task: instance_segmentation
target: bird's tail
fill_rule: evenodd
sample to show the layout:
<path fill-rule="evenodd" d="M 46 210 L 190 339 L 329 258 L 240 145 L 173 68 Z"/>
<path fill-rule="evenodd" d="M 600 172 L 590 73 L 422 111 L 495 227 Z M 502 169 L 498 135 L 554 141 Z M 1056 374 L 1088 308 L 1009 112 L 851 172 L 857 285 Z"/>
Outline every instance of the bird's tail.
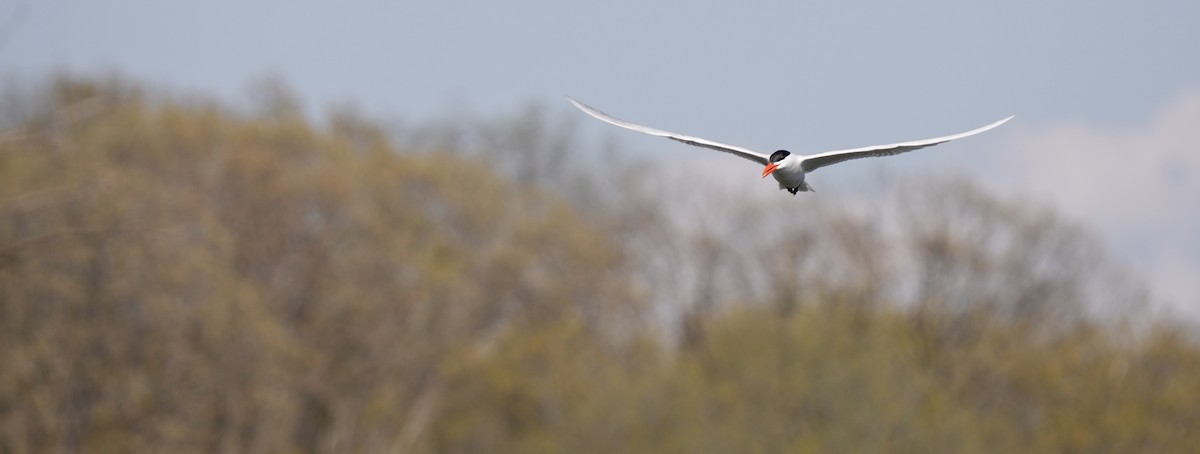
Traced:
<path fill-rule="evenodd" d="M 795 187 L 791 188 L 786 188 L 781 183 L 780 188 L 789 191 L 793 196 L 800 192 L 816 192 L 813 188 L 805 182 L 801 182 L 801 184 Z"/>

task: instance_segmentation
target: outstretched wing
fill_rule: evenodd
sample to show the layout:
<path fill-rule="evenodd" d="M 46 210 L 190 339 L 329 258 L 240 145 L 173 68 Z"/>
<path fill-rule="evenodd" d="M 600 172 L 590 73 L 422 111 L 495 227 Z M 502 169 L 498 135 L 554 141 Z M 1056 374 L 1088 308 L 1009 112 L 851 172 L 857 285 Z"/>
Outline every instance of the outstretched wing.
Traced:
<path fill-rule="evenodd" d="M 1013 118 L 1012 116 L 974 130 L 957 134 L 936 138 L 899 143 L 825 152 L 805 157 L 802 162 L 802 167 L 805 172 L 810 172 L 819 168 L 854 159 L 873 157 L 890 156 L 931 146 L 957 139 L 981 133 L 997 127 Z"/>
<path fill-rule="evenodd" d="M 765 166 L 768 162 L 768 156 L 746 148 L 717 142 L 697 137 L 688 136 L 639 125 L 616 118 L 584 104 L 572 98 L 566 97 L 570 102 L 584 112 L 598 119 L 620 127 L 660 137 L 664 137 L 690 145 L 707 148 L 732 154 L 755 162 Z"/>

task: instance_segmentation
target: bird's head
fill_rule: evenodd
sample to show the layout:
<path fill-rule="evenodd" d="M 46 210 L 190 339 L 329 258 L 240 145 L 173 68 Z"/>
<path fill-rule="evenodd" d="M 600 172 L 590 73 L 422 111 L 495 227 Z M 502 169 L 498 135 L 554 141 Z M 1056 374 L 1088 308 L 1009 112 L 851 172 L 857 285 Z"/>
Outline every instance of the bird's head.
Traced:
<path fill-rule="evenodd" d="M 791 154 L 788 150 L 778 150 L 769 157 L 769 161 L 762 174 L 762 178 L 765 178 L 776 170 L 781 162 Z"/>

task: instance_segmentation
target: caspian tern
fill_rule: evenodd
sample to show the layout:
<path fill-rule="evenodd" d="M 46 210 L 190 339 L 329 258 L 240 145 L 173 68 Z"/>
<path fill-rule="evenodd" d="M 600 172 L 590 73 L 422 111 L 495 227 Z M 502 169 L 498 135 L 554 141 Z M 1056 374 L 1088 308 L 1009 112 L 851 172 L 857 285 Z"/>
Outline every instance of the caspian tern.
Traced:
<path fill-rule="evenodd" d="M 762 179 L 772 174 L 778 182 L 781 189 L 787 190 L 794 195 L 799 191 L 815 191 L 805 180 L 806 174 L 822 167 L 849 160 L 871 157 L 890 156 L 935 145 L 988 131 L 1010 120 L 1011 116 L 982 127 L 962 133 L 929 139 L 824 152 L 811 155 L 794 154 L 786 150 L 780 150 L 768 155 L 742 147 L 643 126 L 619 119 L 595 109 L 568 96 L 570 102 L 584 112 L 602 121 L 624 128 L 656 136 L 663 137 L 691 145 L 729 153 L 755 162 L 765 166 L 762 175 Z"/>

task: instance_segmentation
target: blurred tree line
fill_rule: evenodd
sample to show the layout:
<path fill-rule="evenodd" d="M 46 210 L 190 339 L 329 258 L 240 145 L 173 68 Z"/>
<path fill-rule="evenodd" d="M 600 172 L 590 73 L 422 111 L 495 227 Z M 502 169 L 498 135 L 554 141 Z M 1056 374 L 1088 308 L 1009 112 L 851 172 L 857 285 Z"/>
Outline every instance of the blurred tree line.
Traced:
<path fill-rule="evenodd" d="M 307 118 L 295 97 L 275 83 L 257 87 L 255 108 L 242 110 L 213 100 L 155 94 L 126 80 L 60 76 L 38 86 L 12 86 L 6 94 L 0 136 L 0 452 L 701 452 L 990 451 L 1183 452 L 1200 446 L 1200 351 L 1187 329 L 1145 316 L 1148 295 L 1134 277 L 1111 261 L 1090 234 L 1032 203 L 1001 199 L 963 180 L 945 179 L 900 184 L 895 196 L 875 207 L 787 196 L 786 208 L 694 182 L 685 186 L 603 146 L 588 150 L 570 126 L 535 108 L 501 121 L 389 131 L 350 108 L 335 109 L 322 124 Z"/>

